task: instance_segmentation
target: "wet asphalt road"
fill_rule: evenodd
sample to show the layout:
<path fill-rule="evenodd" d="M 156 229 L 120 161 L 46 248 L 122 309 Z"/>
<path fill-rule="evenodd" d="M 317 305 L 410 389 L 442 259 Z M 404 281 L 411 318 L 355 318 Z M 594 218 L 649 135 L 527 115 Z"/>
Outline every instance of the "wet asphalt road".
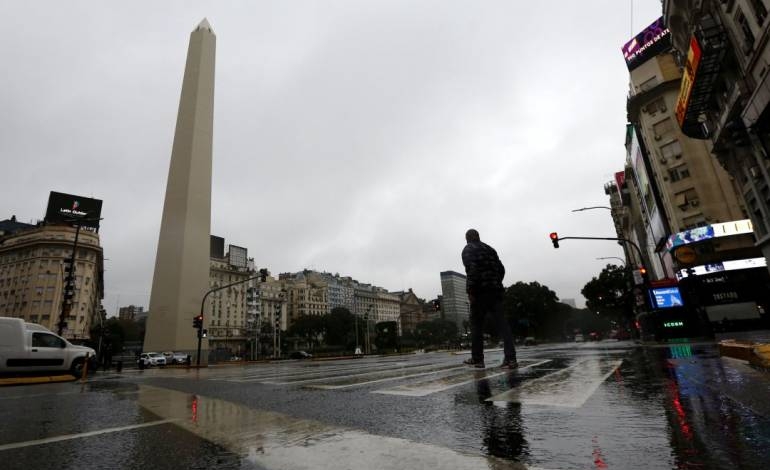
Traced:
<path fill-rule="evenodd" d="M 471 369 L 458 365 L 466 356 L 441 353 L 334 361 L 287 361 L 256 365 L 211 367 L 200 371 L 179 369 L 127 371 L 120 375 L 99 373 L 86 384 L 70 383 L 2 388 L 0 392 L 0 454 L 3 468 L 134 468 L 401 469 L 421 468 L 548 469 L 680 469 L 768 468 L 770 448 L 770 373 L 758 371 L 736 360 L 719 357 L 714 344 L 691 344 L 642 348 L 630 342 L 608 342 L 549 345 L 519 348 L 520 371 L 508 373 L 493 367 L 500 362 L 500 352 L 487 352 L 487 370 Z"/>

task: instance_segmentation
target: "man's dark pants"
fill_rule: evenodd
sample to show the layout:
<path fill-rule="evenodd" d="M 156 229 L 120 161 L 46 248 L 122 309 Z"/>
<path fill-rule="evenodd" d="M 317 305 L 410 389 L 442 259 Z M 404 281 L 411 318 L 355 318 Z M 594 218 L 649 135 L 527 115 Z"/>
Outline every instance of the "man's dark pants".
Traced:
<path fill-rule="evenodd" d="M 471 352 L 473 360 L 482 363 L 484 359 L 483 342 L 483 332 L 485 319 L 489 316 L 494 323 L 496 332 L 502 337 L 504 347 L 505 359 L 511 361 L 516 361 L 516 354 L 510 327 L 504 316 L 502 308 L 503 291 L 479 291 L 475 295 L 471 295 L 470 313 L 472 348 Z"/>

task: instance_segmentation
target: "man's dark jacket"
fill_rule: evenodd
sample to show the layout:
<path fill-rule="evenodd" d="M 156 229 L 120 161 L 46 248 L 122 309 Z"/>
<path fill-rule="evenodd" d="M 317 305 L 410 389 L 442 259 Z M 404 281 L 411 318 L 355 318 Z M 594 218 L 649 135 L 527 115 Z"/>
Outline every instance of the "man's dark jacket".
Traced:
<path fill-rule="evenodd" d="M 480 241 L 468 242 L 462 252 L 462 259 L 465 267 L 467 278 L 467 292 L 472 295 L 476 296 L 486 293 L 501 293 L 504 289 L 502 281 L 505 273 L 505 269 L 494 249 L 488 245 Z"/>

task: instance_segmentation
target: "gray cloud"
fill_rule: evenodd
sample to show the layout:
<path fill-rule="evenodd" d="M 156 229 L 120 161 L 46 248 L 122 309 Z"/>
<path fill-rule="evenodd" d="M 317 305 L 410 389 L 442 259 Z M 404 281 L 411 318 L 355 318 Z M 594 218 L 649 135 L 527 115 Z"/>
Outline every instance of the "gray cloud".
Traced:
<path fill-rule="evenodd" d="M 15 214 L 22 220 L 41 218 L 50 189 L 104 199 L 102 241 L 107 259 L 105 307 L 112 313 L 119 302 L 147 304 L 188 37 L 201 18 L 208 17 L 218 35 L 212 232 L 248 249 L 258 264 L 278 273 L 311 267 L 352 276 L 394 290 L 410 287 L 428 299 L 440 292 L 439 271 L 463 269 L 459 257 L 465 230 L 473 225 L 497 249 L 508 269 L 507 282 L 538 280 L 565 297 L 582 299 L 578 291 L 604 264 L 595 257 L 620 255 L 621 249 L 611 242 L 564 242 L 560 250 L 553 250 L 546 234 L 612 236 L 612 223 L 606 211 L 570 213 L 576 207 L 607 204 L 602 188 L 623 165 L 627 80 L 619 47 L 631 36 L 628 3 L 612 1 L 522 3 L 498 1 L 349 1 L 310 2 L 136 2 L 124 5 L 92 1 L 5 3 L 0 10 L 6 20 L 0 49 L 5 71 L 0 77 L 0 154 L 2 158 L 0 218 Z M 638 31 L 661 14 L 659 1 L 636 2 L 634 28 Z"/>

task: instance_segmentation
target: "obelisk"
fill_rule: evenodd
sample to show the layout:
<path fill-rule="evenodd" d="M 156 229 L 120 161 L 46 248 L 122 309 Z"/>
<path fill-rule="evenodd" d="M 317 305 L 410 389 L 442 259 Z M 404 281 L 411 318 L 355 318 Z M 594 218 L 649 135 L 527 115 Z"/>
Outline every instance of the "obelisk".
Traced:
<path fill-rule="evenodd" d="M 193 327 L 193 317 L 200 313 L 202 299 L 209 287 L 209 273 L 213 120 L 216 36 L 205 18 L 191 33 L 173 143 L 158 244 L 144 345 L 144 351 L 181 351 L 191 355 L 195 364 L 197 348 L 197 331 Z M 204 337 L 202 344 L 201 363 L 207 363 L 208 343 Z"/>

